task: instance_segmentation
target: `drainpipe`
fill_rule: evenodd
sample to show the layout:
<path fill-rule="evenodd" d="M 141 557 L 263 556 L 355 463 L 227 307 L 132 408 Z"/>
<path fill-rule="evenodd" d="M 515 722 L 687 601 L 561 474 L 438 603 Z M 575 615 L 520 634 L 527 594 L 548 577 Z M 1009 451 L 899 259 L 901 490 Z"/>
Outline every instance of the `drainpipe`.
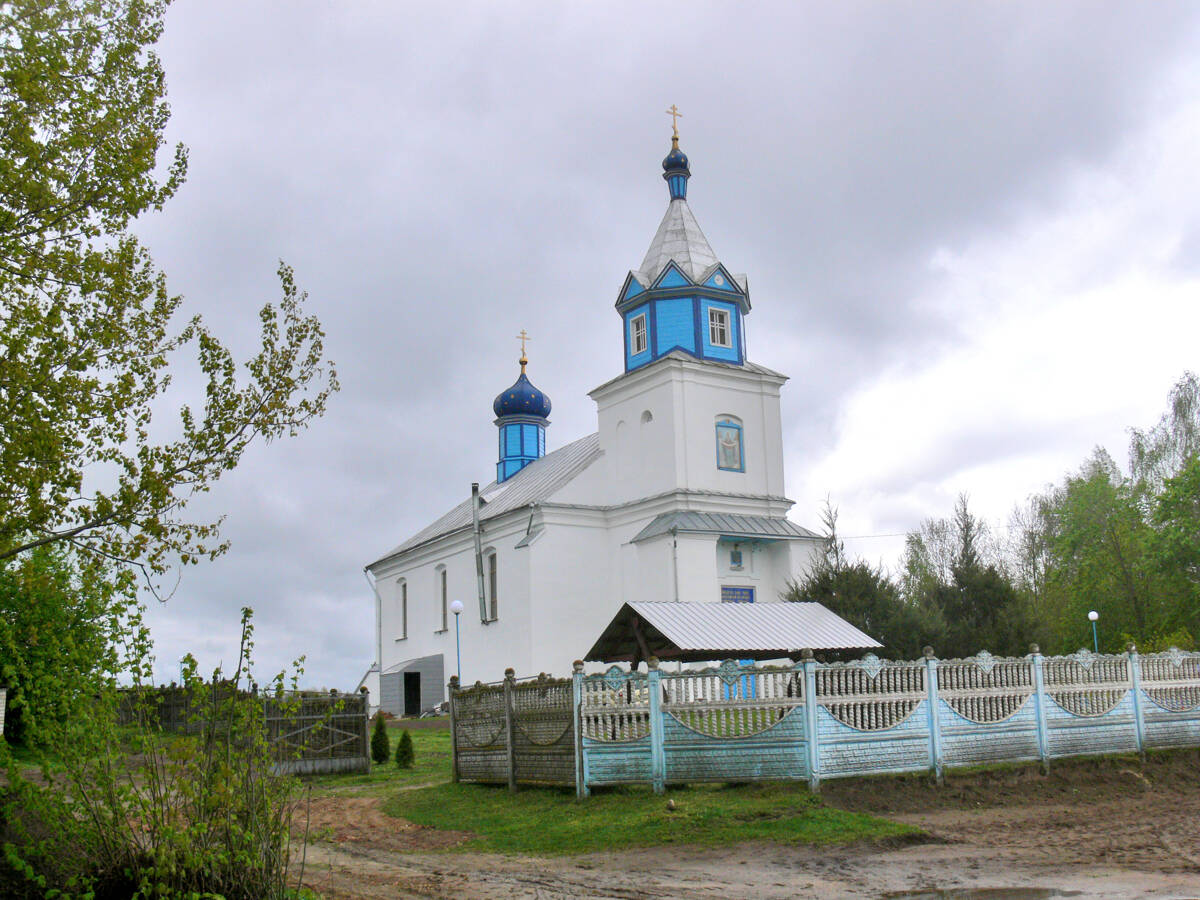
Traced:
<path fill-rule="evenodd" d="M 674 594 L 674 601 L 679 603 L 679 587 L 678 570 L 677 547 L 677 529 L 673 527 L 671 530 L 672 540 L 672 551 Z"/>
<path fill-rule="evenodd" d="M 376 665 L 381 678 L 382 674 L 382 638 L 381 615 L 381 599 L 376 584 L 371 575 L 365 566 L 363 570 L 364 577 L 371 588 L 375 598 L 375 632 L 377 657 L 376 658 Z"/>
<path fill-rule="evenodd" d="M 487 624 L 488 620 L 486 604 L 484 575 L 479 514 L 480 504 L 479 483 L 472 483 L 472 523 L 476 562 L 477 585 L 480 615 L 482 624 Z"/>

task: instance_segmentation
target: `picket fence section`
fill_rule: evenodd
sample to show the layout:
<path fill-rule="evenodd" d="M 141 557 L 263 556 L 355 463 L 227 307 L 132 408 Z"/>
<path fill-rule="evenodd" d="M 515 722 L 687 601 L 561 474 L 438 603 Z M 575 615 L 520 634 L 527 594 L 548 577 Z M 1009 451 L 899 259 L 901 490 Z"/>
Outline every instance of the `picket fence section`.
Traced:
<path fill-rule="evenodd" d="M 1064 657 L 1043 657 L 1035 648 L 1026 658 L 1000 658 L 984 652 L 967 659 L 938 660 L 928 648 L 923 660 L 892 662 L 869 655 L 849 663 L 818 663 L 807 650 L 795 666 L 742 665 L 730 659 L 711 669 L 664 672 L 653 659 L 647 672 L 632 672 L 614 665 L 604 673 L 585 675 L 579 662 L 571 679 L 516 680 L 508 669 L 504 682 L 461 689 L 453 678 L 450 687 L 455 780 L 498 783 L 574 784 L 581 797 L 597 786 L 644 782 L 661 791 L 667 784 L 711 781 L 804 780 L 816 790 L 822 779 L 858 775 L 930 771 L 940 778 L 945 767 L 1013 761 L 1049 761 L 1060 757 L 1200 746 L 1200 654 L 1172 649 L 1166 653 L 1101 655 L 1084 650 Z"/>

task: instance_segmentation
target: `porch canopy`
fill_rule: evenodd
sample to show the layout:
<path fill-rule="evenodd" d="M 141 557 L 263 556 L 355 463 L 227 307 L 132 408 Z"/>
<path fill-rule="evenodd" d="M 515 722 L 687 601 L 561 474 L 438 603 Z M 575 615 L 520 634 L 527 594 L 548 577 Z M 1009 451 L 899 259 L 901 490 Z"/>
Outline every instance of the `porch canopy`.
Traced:
<path fill-rule="evenodd" d="M 883 645 L 818 603 L 767 602 L 761 603 L 682 602 L 637 602 L 624 604 L 583 659 L 590 662 L 627 662 L 633 665 L 651 658 L 689 662 L 711 661 L 731 658 L 763 660 L 798 656 L 801 650 L 874 649 Z"/>

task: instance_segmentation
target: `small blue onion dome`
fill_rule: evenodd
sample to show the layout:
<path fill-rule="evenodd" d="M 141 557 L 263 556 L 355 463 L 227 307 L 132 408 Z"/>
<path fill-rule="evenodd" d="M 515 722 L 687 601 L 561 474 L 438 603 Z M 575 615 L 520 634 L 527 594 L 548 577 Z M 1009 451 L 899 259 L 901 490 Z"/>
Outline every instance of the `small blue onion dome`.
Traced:
<path fill-rule="evenodd" d="M 677 139 L 673 140 L 673 148 L 662 162 L 662 166 L 665 173 L 678 172 L 682 172 L 689 173 L 689 165 L 687 156 L 678 148 Z"/>
<path fill-rule="evenodd" d="M 496 397 L 493 407 L 496 416 L 501 417 L 513 415 L 523 415 L 547 418 L 551 410 L 551 399 L 531 383 L 524 371 L 524 363 L 521 374 L 515 383 Z"/>

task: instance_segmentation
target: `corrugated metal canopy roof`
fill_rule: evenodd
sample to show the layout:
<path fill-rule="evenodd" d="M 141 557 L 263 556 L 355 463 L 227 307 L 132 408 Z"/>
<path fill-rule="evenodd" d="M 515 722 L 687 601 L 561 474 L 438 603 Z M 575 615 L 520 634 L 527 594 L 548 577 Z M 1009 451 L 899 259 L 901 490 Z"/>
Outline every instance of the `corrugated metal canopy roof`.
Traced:
<path fill-rule="evenodd" d="M 768 659 L 789 656 L 804 648 L 815 650 L 881 648 L 881 644 L 818 603 L 769 602 L 765 603 L 640 602 L 624 604 L 588 653 L 584 660 L 608 662 L 643 660 L 650 654 L 662 660 L 707 661 L 728 658 Z"/>
<path fill-rule="evenodd" d="M 752 539 L 794 540 L 799 539 L 820 539 L 819 535 L 792 522 L 786 518 L 694 511 L 687 510 L 660 514 L 631 539 L 634 543 L 673 532 L 715 534 L 725 537 Z"/>

